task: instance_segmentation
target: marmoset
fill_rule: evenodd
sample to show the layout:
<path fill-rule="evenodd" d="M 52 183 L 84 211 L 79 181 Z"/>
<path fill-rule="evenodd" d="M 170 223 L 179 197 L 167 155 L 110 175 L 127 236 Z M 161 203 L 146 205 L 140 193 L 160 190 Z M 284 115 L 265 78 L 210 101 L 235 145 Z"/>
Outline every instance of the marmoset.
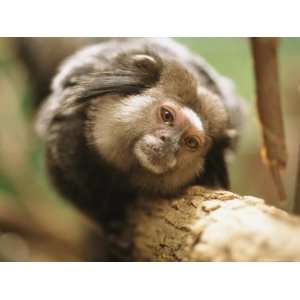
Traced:
<path fill-rule="evenodd" d="M 138 195 L 146 195 L 167 197 L 177 195 L 190 185 L 198 184 L 228 188 L 229 182 L 225 156 L 227 150 L 234 147 L 241 123 L 242 105 L 230 80 L 220 75 L 200 57 L 194 54 L 171 39 L 157 39 L 133 38 L 112 40 L 86 47 L 64 61 L 52 83 L 52 91 L 42 107 L 37 118 L 37 128 L 46 145 L 46 164 L 51 180 L 60 193 L 101 224 L 106 224 L 119 217 L 129 204 Z"/>

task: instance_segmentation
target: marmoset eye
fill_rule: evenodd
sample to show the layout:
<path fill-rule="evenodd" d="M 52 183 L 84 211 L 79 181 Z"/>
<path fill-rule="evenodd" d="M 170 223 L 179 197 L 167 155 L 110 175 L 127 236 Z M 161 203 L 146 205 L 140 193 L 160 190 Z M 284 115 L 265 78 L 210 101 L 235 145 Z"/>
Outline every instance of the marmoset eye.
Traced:
<path fill-rule="evenodd" d="M 162 119 L 165 123 L 171 124 L 173 123 L 175 118 L 173 113 L 171 111 L 164 107 L 163 106 L 160 110 L 160 114 Z"/>
<path fill-rule="evenodd" d="M 192 136 L 188 136 L 190 137 L 186 137 L 184 140 L 186 146 L 193 150 L 197 150 L 195 149 L 199 148 L 200 143 L 199 142 L 197 138 Z"/>

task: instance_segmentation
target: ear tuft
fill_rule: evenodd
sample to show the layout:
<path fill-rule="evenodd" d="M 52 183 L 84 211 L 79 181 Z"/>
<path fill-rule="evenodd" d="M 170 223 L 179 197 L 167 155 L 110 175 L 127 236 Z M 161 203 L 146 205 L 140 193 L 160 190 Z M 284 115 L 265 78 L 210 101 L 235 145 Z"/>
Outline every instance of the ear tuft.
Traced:
<path fill-rule="evenodd" d="M 136 54 L 132 56 L 133 63 L 139 68 L 145 70 L 152 72 L 151 71 L 157 70 L 158 66 L 158 64 L 157 60 L 153 57 L 149 55 L 145 54 Z"/>

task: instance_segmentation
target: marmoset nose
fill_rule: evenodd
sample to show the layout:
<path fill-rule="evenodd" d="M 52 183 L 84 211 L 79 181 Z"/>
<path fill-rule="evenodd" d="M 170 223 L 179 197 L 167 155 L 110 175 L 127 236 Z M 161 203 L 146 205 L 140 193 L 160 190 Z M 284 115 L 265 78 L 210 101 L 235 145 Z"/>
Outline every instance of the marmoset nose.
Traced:
<path fill-rule="evenodd" d="M 169 136 L 166 134 L 161 134 L 160 137 L 161 141 L 165 142 L 163 143 L 167 143 L 171 142 L 171 140 L 170 136 Z"/>
<path fill-rule="evenodd" d="M 164 148 L 168 150 L 171 153 L 177 153 L 180 147 L 180 145 L 178 143 L 178 138 L 177 140 L 176 136 L 169 135 L 165 133 L 161 133 L 159 137 L 162 142 L 163 142 Z"/>

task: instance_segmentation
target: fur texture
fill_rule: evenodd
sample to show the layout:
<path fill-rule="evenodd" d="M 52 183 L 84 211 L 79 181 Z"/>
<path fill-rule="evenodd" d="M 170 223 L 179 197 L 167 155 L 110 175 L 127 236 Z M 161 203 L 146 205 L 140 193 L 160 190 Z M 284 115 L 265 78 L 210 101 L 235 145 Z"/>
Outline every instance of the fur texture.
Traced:
<path fill-rule="evenodd" d="M 54 184 L 62 194 L 106 227 L 113 222 L 120 219 L 128 206 L 128 202 L 133 201 L 137 193 L 164 195 L 170 195 L 178 193 L 188 185 L 196 183 L 229 188 L 228 174 L 224 156 L 226 151 L 236 140 L 232 132 L 239 132 L 242 110 L 240 101 L 229 81 L 221 76 L 204 61 L 173 41 L 166 39 L 127 39 L 123 41 L 119 39 L 83 49 L 64 62 L 53 82 L 51 94 L 41 109 L 37 122 L 38 133 L 45 139 L 47 164 L 50 176 Z M 177 124 L 166 127 L 155 113 L 162 104 L 175 109 L 180 117 Z M 180 146 L 182 130 L 189 130 L 197 133 L 201 146 L 197 152 L 191 152 Z"/>

